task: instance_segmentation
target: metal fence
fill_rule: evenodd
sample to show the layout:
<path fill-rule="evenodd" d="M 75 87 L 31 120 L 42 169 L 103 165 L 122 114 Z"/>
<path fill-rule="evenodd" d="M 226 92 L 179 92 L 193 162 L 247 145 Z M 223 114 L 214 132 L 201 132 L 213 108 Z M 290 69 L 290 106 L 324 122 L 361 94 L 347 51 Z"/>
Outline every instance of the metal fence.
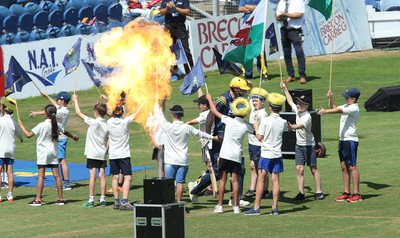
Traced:
<path fill-rule="evenodd" d="M 217 16 L 233 14 L 238 13 L 238 9 L 239 1 L 237 0 L 220 0 L 222 1 L 216 0 L 190 0 L 191 10 L 191 19 L 197 19 L 208 18 L 213 16 Z"/>

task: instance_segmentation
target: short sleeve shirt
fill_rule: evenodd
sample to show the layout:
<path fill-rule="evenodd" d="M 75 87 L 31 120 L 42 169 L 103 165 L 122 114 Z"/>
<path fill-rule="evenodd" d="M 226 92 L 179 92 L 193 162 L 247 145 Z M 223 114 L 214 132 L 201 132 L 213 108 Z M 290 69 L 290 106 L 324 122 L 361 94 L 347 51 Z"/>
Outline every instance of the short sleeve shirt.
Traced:
<path fill-rule="evenodd" d="M 292 109 L 296 114 L 296 124 L 303 124 L 304 128 L 300 129 L 296 129 L 296 144 L 300 146 L 315 146 L 315 142 L 314 137 L 312 133 L 312 119 L 310 113 L 307 111 L 303 112 L 299 112 L 297 108 L 298 107 L 292 107 Z"/>
<path fill-rule="evenodd" d="M 106 146 L 108 138 L 108 129 L 107 125 L 106 120 L 102 118 L 98 118 L 94 119 L 89 117 L 85 117 L 84 122 L 89 126 L 87 131 L 87 135 L 85 145 L 85 154 L 87 158 L 98 160 L 106 160 L 106 153 L 107 149 Z"/>
<path fill-rule="evenodd" d="M 7 158 L 14 159 L 15 140 L 15 136 L 16 136 L 21 139 L 22 139 L 22 132 L 20 128 L 10 115 L 7 114 L 1 117 L 0 118 L 0 158 Z"/>
<path fill-rule="evenodd" d="M 66 129 L 67 124 L 69 116 L 69 109 L 66 107 L 57 106 L 57 111 L 56 115 L 57 123 L 58 121 L 60 128 L 61 126 L 61 131 L 65 131 Z M 62 133 L 59 135 L 59 139 L 67 139 L 67 136 Z"/>
<path fill-rule="evenodd" d="M 261 149 L 261 157 L 271 159 L 281 158 L 282 156 L 281 148 L 282 144 L 282 135 L 285 130 L 286 132 L 288 128 L 287 121 L 283 119 L 276 113 L 271 113 L 270 115 L 262 120 L 259 126 L 258 134 L 263 135 L 263 139 Z"/>
<path fill-rule="evenodd" d="M 51 134 L 52 130 L 51 121 L 50 119 L 46 119 L 45 121 L 40 123 L 31 130 L 37 137 L 36 149 L 37 157 L 37 165 L 43 165 L 58 164 L 58 158 L 57 154 L 58 148 L 58 143 L 51 140 Z"/>
<path fill-rule="evenodd" d="M 233 118 L 226 116 L 222 116 L 221 121 L 226 125 L 225 130 L 225 134 L 220 153 L 220 158 L 233 161 L 241 164 L 241 158 L 243 153 L 242 148 L 243 143 L 246 132 L 252 133 L 254 130 L 250 124 L 245 122 L 243 118 L 237 117 Z"/>
<path fill-rule="evenodd" d="M 263 109 L 259 109 L 258 112 L 256 110 L 252 110 L 250 113 L 249 119 L 249 123 L 252 124 L 254 123 L 256 118 L 258 117 L 258 121 L 260 122 L 269 115 L 267 113 L 264 107 Z M 248 140 L 250 145 L 261 146 L 261 143 L 253 133 L 249 133 L 248 136 Z"/>
<path fill-rule="evenodd" d="M 357 103 L 349 105 L 347 104 L 339 106 L 343 111 L 340 120 L 339 140 L 344 141 L 358 141 L 358 137 L 356 127 L 357 121 L 358 123 L 359 113 L 359 108 L 358 103 Z"/>
<path fill-rule="evenodd" d="M 116 118 L 114 117 L 107 120 L 107 124 L 109 133 L 109 158 L 110 160 L 114 159 L 118 159 L 127 158 L 131 156 L 130 151 L 129 138 L 130 140 L 128 125 L 133 122 L 133 115 L 125 118 Z"/>

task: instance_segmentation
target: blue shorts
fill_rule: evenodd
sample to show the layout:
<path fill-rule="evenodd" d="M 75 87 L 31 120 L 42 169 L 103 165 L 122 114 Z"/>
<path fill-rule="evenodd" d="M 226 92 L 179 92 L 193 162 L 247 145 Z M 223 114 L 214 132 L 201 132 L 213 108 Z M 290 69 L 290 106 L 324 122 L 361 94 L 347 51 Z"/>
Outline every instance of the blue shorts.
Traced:
<path fill-rule="evenodd" d="M 317 159 L 316 151 L 314 146 L 298 146 L 296 143 L 295 150 L 295 161 L 296 165 L 303 165 L 307 164 L 307 166 L 317 166 Z"/>
<path fill-rule="evenodd" d="M 66 151 L 67 143 L 67 139 L 59 139 L 58 144 L 58 159 L 61 160 L 66 158 Z"/>
<path fill-rule="evenodd" d="M 258 169 L 262 169 L 270 173 L 279 173 L 284 172 L 283 160 L 282 157 L 273 159 L 269 159 L 261 157 L 259 162 L 258 165 Z"/>
<path fill-rule="evenodd" d="M 357 162 L 357 158 L 358 142 L 354 141 L 339 141 L 338 150 L 339 157 L 341 162 L 345 162 L 347 166 L 356 166 Z"/>
<path fill-rule="evenodd" d="M 185 181 L 188 170 L 188 166 L 184 166 L 176 165 L 165 164 L 164 171 L 165 169 L 165 177 L 168 178 L 174 178 L 177 184 L 178 183 L 183 183 L 187 182 Z"/>
<path fill-rule="evenodd" d="M 110 166 L 110 174 L 113 175 L 117 175 L 120 173 L 124 175 L 132 175 L 132 168 L 130 160 L 130 156 L 126 158 L 109 160 Z"/>
<path fill-rule="evenodd" d="M 13 165 L 14 163 L 14 159 L 6 158 L 0 158 L 0 166 L 3 166 L 4 164 L 9 165 Z"/>
<path fill-rule="evenodd" d="M 261 153 L 261 146 L 258 146 L 250 144 L 248 146 L 248 150 L 250 158 L 250 160 L 257 161 L 260 159 Z"/>

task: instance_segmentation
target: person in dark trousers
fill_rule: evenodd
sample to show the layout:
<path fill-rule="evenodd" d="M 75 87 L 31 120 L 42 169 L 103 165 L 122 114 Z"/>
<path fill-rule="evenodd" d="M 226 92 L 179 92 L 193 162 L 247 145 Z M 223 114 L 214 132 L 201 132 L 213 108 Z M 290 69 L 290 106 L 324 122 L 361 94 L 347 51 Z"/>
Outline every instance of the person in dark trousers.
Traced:
<path fill-rule="evenodd" d="M 282 23 L 282 27 L 280 29 L 282 46 L 284 54 L 284 58 L 286 66 L 288 77 L 283 83 L 287 83 L 295 81 L 295 74 L 293 66 L 292 57 L 292 45 L 293 45 L 297 59 L 298 63 L 298 72 L 300 76 L 300 83 L 305 85 L 306 81 L 306 64 L 305 57 L 302 44 L 304 36 L 303 34 L 302 27 L 304 20 L 305 4 L 303 0 L 280 0 L 277 7 L 276 12 L 276 19 Z"/>
<path fill-rule="evenodd" d="M 185 25 L 186 18 L 190 13 L 190 7 L 189 0 L 181 0 L 179 1 L 175 0 L 162 0 L 160 14 L 161 16 L 165 16 L 165 28 L 170 32 L 174 45 L 179 38 L 181 42 L 188 60 L 188 64 L 184 64 L 185 72 L 187 75 L 193 66 L 193 61 L 189 46 L 188 38 L 189 38 L 188 32 Z M 176 65 L 173 67 L 171 81 L 175 81 L 178 80 L 177 69 Z"/>

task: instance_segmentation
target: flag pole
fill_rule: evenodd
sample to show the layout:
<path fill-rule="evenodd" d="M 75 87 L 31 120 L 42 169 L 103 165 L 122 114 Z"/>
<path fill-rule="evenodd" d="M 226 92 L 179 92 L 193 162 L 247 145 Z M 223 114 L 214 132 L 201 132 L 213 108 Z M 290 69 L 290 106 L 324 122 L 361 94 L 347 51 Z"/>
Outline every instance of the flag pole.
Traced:
<path fill-rule="evenodd" d="M 16 107 L 17 118 L 19 122 L 20 120 L 20 119 L 18 107 L 16 93 L 16 86 L 14 81 L 14 99 Z"/>
<path fill-rule="evenodd" d="M 74 83 L 74 96 L 76 92 L 76 88 L 78 77 L 78 72 L 79 68 L 77 65 L 76 72 L 76 77 Z"/>
<path fill-rule="evenodd" d="M 263 33 L 261 49 L 260 55 L 261 67 L 261 73 L 259 79 L 259 88 L 261 88 L 261 85 L 263 73 L 262 71 L 266 66 L 265 67 L 264 55 L 265 45 L 266 29 L 268 14 L 268 0 L 264 0 L 266 5 L 265 12 L 266 12 L 264 22 L 263 29 Z"/>
<path fill-rule="evenodd" d="M 335 5 L 335 0 L 332 0 L 332 5 L 331 22 L 331 32 L 332 42 L 331 47 L 330 64 L 330 71 L 329 82 L 329 86 L 328 91 L 331 91 L 332 89 L 332 80 L 333 64 L 333 60 L 334 42 L 334 38 L 335 40 L 334 33 L 334 29 L 335 25 L 334 20 L 332 16 L 332 12 L 334 17 Z M 328 100 L 328 104 L 330 107 L 329 98 Z"/>

